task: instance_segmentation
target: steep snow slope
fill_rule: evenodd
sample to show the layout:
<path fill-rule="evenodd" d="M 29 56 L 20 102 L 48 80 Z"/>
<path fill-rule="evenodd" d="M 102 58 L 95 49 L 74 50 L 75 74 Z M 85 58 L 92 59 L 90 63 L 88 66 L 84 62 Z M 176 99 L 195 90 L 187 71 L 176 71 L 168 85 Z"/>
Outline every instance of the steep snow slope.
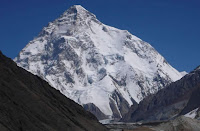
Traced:
<path fill-rule="evenodd" d="M 181 78 L 183 75 L 173 68 L 167 62 L 152 46 L 125 30 L 120 30 L 106 25 L 97 20 L 95 15 L 91 13 L 78 4 L 70 8 L 54 21 L 49 23 L 47 27 L 44 27 L 40 34 L 25 47 L 14 60 L 22 67 L 31 72 L 40 76 L 47 81 L 54 87 L 59 90 L 65 95 L 82 105 L 92 103 L 96 106 L 88 110 L 96 110 L 97 107 L 107 117 L 119 118 L 128 111 L 128 108 L 133 104 L 140 102 L 143 98 L 152 93 L 154 93 L 168 84 Z"/>

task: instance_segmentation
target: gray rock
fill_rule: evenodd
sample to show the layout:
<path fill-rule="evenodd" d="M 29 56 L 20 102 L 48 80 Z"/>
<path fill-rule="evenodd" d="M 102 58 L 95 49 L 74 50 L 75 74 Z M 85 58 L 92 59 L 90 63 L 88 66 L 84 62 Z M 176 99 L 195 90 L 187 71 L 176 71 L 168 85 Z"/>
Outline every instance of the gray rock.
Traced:
<path fill-rule="evenodd" d="M 98 119 L 98 120 L 102 120 L 108 118 L 108 116 L 107 116 L 100 111 L 98 107 L 97 107 L 92 103 L 87 103 L 89 104 L 84 104 L 83 107 L 84 109 L 90 112 L 95 115 Z"/>

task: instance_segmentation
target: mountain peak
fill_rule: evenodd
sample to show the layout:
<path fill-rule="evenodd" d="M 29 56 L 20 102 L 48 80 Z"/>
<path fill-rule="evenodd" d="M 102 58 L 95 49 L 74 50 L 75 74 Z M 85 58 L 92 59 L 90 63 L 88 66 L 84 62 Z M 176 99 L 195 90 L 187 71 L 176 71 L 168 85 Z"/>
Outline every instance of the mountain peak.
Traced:
<path fill-rule="evenodd" d="M 69 9 L 73 8 L 77 10 L 86 10 L 83 6 L 79 5 L 74 5 L 69 8 Z"/>
<path fill-rule="evenodd" d="M 80 5 L 74 5 L 72 6 L 67 10 L 57 19 L 56 19 L 55 23 L 60 26 L 61 25 L 66 25 L 64 26 L 69 25 L 67 26 L 76 25 L 81 25 L 79 26 L 86 25 L 90 22 L 93 21 L 99 24 L 101 23 L 101 22 L 97 20 L 96 16 L 90 12 Z"/>
<path fill-rule="evenodd" d="M 69 34 L 67 35 L 74 33 L 72 32 L 76 32 L 79 30 L 84 30 L 81 28 L 89 28 L 90 23 L 93 22 L 94 22 L 99 25 L 102 24 L 99 20 L 97 20 L 96 16 L 90 12 L 80 5 L 73 5 L 67 10 L 58 18 L 52 22 L 48 22 L 50 23 L 45 27 L 42 30 L 39 35 L 41 38 L 41 36 L 45 36 L 51 34 L 57 34 L 55 35 L 62 34 Z"/>
<path fill-rule="evenodd" d="M 68 13 L 77 13 L 88 12 L 85 8 L 80 5 L 74 5 L 70 7 L 65 13 L 67 12 Z"/>
<path fill-rule="evenodd" d="M 43 78 L 49 82 L 53 86 L 64 94 L 78 103 L 93 110 L 93 108 L 99 108 L 97 115 L 99 115 L 100 110 L 105 116 L 119 118 L 126 112 L 131 105 L 142 100 L 143 98 L 152 93 L 156 92 L 173 81 L 179 80 L 182 76 L 179 72 L 169 65 L 165 60 L 152 46 L 126 31 L 115 28 L 104 24 L 99 21 L 94 14 L 91 13 L 79 5 L 75 5 L 66 10 L 63 15 L 54 21 L 50 22 L 48 26 L 43 28 L 42 32 L 21 51 L 19 55 L 15 60 L 18 64 L 18 65 Z"/>
<path fill-rule="evenodd" d="M 91 17 L 91 16 L 96 18 L 96 16 L 90 12 L 80 5 L 74 5 L 72 6 L 67 10 L 64 12 L 62 16 L 67 16 L 72 15 L 76 16 L 73 18 L 77 18 L 77 16 L 81 17 L 83 19 L 87 19 L 85 18 Z"/>

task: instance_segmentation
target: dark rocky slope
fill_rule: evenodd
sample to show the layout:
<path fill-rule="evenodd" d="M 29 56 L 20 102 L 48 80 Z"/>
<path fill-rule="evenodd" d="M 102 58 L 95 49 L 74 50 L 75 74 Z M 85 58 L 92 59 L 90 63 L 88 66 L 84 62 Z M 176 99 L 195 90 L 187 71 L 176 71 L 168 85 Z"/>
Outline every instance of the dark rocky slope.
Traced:
<path fill-rule="evenodd" d="M 98 120 L 102 120 L 107 118 L 107 116 L 100 111 L 98 107 L 97 107 L 92 103 L 87 103 L 89 104 L 84 104 L 83 107 L 84 109 L 90 112 L 95 115 L 98 119 Z"/>
<path fill-rule="evenodd" d="M 180 115 L 183 115 L 197 108 L 199 108 L 200 110 L 200 90 L 199 86 L 200 88 L 200 84 L 199 82 L 198 88 L 195 88 L 187 104 L 181 112 Z"/>
<path fill-rule="evenodd" d="M 131 108 L 127 114 L 123 117 L 121 121 L 129 121 L 133 122 L 140 121 L 147 122 L 154 121 L 167 120 L 172 118 L 176 116 L 183 115 L 199 107 L 200 105 L 199 99 L 200 97 L 198 92 L 200 92 L 200 66 L 193 71 L 184 77 L 180 80 L 171 84 L 165 88 L 159 91 L 155 94 L 147 97 L 142 101 L 139 103 L 138 107 L 131 107 Z"/>
<path fill-rule="evenodd" d="M 0 114 L 0 131 L 25 131 L 29 130 L 38 131 L 55 131 L 53 130 L 60 131 L 87 131 L 85 130 L 92 131 L 96 130 L 102 131 L 107 130 L 104 126 L 99 123 L 94 115 L 84 110 L 81 106 L 77 104 L 73 101 L 67 98 L 58 91 L 53 88 L 46 82 L 40 78 L 30 73 L 19 67 L 10 59 L 6 57 L 0 52 Z"/>

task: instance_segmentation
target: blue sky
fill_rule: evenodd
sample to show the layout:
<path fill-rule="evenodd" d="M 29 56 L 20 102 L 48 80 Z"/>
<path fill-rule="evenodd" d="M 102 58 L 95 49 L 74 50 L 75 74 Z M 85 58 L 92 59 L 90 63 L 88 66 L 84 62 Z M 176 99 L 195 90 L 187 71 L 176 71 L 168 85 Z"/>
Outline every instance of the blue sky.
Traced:
<path fill-rule="evenodd" d="M 180 71 L 190 71 L 200 64 L 200 39 L 200 0 L 97 0 L 26 0 L 0 0 L 0 37 L 1 41 L 0 46 L 0 50 L 9 57 L 14 58 L 25 45 L 36 36 L 41 30 L 45 26 L 51 21 L 58 17 L 71 6 L 78 3 L 96 15 L 99 20 L 105 24 L 121 29 L 127 30 L 145 41 L 150 43 L 160 54 L 164 56 L 171 65 Z"/>

